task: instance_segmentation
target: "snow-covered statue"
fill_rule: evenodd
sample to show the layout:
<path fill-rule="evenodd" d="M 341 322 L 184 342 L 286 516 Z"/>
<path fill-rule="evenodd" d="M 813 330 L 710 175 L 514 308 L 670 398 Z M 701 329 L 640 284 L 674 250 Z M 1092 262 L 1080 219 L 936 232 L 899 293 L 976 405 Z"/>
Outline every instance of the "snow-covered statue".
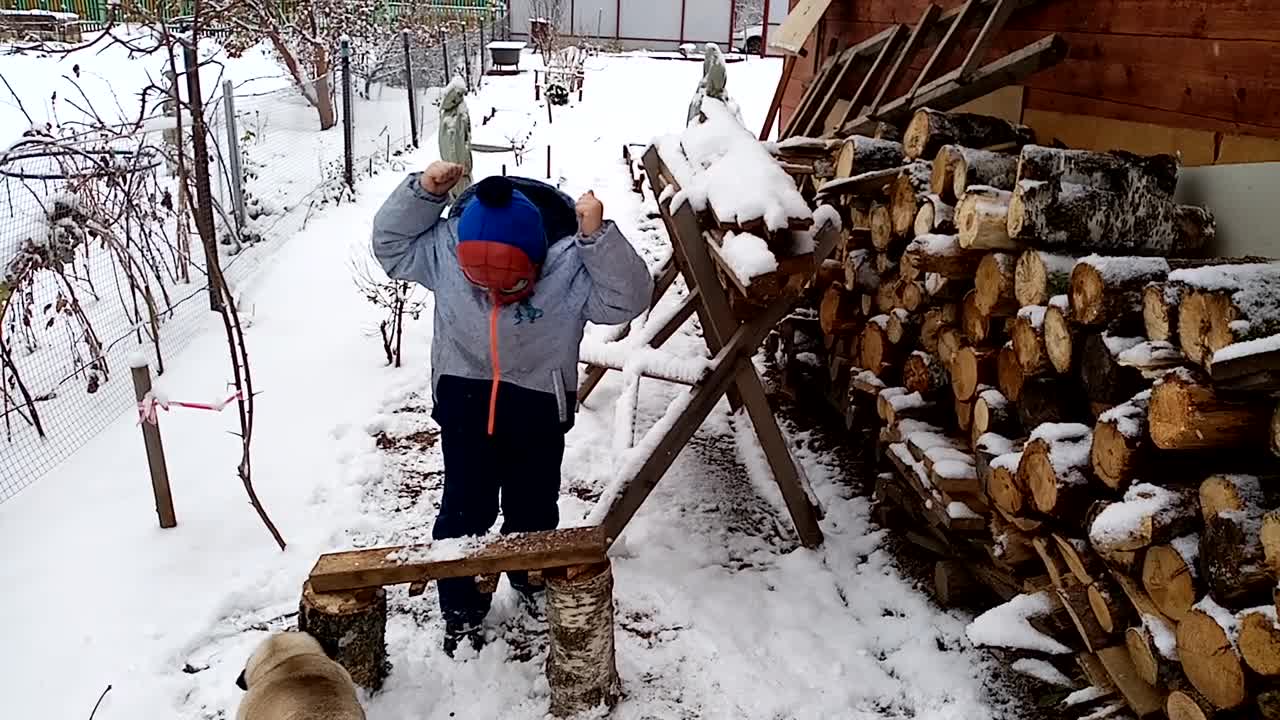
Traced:
<path fill-rule="evenodd" d="M 445 89 L 441 100 L 438 139 L 441 160 L 461 165 L 464 169 L 463 176 L 450 191 L 449 198 L 455 199 L 472 184 L 471 121 L 465 99 L 466 89 L 461 79 L 456 77 Z"/>
<path fill-rule="evenodd" d="M 736 105 L 729 97 L 726 91 L 727 79 L 727 67 L 719 47 L 713 43 L 706 43 L 704 55 L 703 75 L 696 90 L 688 110 L 687 124 L 692 124 L 697 120 L 701 110 L 703 98 L 710 97 L 721 101 L 741 118 Z"/>

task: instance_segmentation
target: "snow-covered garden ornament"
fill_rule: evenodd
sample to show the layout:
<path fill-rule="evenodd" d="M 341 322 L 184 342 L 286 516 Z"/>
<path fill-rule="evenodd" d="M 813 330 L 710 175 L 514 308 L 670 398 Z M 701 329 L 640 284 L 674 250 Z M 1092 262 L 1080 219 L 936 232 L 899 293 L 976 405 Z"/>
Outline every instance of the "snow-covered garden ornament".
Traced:
<path fill-rule="evenodd" d="M 688 108 L 687 124 L 694 124 L 700 117 L 703 98 L 709 97 L 722 101 L 736 114 L 741 122 L 741 116 L 736 104 L 729 97 L 726 90 L 727 80 L 727 68 L 722 53 L 716 44 L 708 43 L 705 47 L 704 56 L 703 75 Z"/>
<path fill-rule="evenodd" d="M 461 79 L 456 77 L 446 88 L 441 100 L 438 136 L 440 156 L 442 160 L 458 164 L 464 168 L 464 173 L 449 195 L 452 200 L 458 198 L 472 183 L 471 121 L 465 99 L 466 88 Z"/>

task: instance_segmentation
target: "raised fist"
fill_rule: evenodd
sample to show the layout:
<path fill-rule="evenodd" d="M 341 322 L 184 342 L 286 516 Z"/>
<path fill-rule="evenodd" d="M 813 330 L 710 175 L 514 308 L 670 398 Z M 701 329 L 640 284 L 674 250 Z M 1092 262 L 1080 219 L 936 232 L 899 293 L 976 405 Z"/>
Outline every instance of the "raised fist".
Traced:
<path fill-rule="evenodd" d="M 591 190 L 580 197 L 576 204 L 576 212 L 579 224 L 579 232 L 584 237 L 594 235 L 603 225 L 603 204 L 596 197 Z"/>
<path fill-rule="evenodd" d="M 438 160 L 431 163 L 420 177 L 420 183 L 424 190 L 431 194 L 442 195 L 448 192 L 461 178 L 464 173 L 463 165 Z"/>

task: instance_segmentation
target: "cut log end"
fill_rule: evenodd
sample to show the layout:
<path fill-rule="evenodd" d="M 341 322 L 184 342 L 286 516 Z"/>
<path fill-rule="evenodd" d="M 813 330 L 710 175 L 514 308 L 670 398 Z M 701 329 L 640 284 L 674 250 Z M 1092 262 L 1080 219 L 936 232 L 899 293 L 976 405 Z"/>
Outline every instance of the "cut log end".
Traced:
<path fill-rule="evenodd" d="M 1074 331 L 1063 309 L 1055 305 L 1049 305 L 1045 313 L 1044 324 L 1044 335 L 1045 351 L 1050 364 L 1054 370 L 1060 374 L 1066 374 L 1072 371 L 1074 356 Z"/>
<path fill-rule="evenodd" d="M 1161 613 L 1179 623 L 1191 610 L 1198 598 L 1197 592 L 1199 588 L 1196 571 L 1184 555 L 1171 545 L 1156 545 L 1147 549 L 1143 559 L 1142 572 L 1142 585 L 1151 601 Z"/>
<path fill-rule="evenodd" d="M 299 610 L 298 629 L 316 638 L 328 655 L 348 671 L 354 683 L 372 692 L 380 689 L 390 670 L 386 650 L 387 603 L 385 589 L 375 588 L 329 593 L 315 593 L 309 581 L 304 584 Z"/>
<path fill-rule="evenodd" d="M 1191 610 L 1178 625 L 1176 633 L 1177 647 L 1183 669 L 1192 684 L 1214 707 L 1228 710 L 1241 707 L 1248 699 L 1244 664 L 1226 629 L 1209 614 L 1200 610 Z"/>

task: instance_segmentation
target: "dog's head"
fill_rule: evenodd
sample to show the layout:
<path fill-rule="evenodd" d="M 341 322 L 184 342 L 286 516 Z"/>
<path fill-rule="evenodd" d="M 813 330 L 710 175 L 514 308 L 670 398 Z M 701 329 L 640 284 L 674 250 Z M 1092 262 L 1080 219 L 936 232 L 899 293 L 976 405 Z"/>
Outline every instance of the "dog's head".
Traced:
<path fill-rule="evenodd" d="M 327 656 L 319 642 L 310 634 L 303 632 L 277 632 L 263 641 L 250 657 L 236 681 L 237 686 L 242 690 L 246 690 L 257 681 L 283 662 L 296 657 L 311 655 Z"/>

